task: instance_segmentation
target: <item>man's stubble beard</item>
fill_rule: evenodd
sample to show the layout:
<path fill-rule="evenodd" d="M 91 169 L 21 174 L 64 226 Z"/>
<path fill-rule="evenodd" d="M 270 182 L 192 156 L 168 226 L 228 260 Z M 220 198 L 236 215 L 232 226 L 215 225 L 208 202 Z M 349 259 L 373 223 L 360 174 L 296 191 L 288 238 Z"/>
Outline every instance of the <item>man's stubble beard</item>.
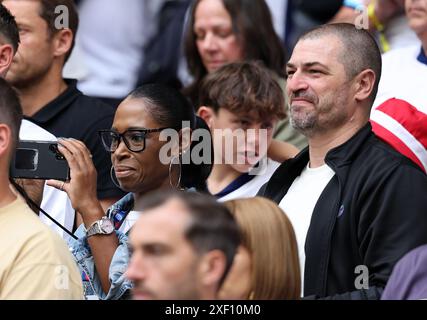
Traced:
<path fill-rule="evenodd" d="M 293 128 L 308 138 L 312 137 L 317 134 L 321 133 L 340 126 L 346 122 L 348 116 L 346 110 L 343 106 L 346 102 L 346 96 L 342 93 L 335 97 L 330 97 L 321 103 L 321 107 L 310 111 L 300 111 L 298 118 L 290 106 L 290 122 Z M 323 115 L 328 115 L 329 117 L 325 119 L 321 119 Z"/>
<path fill-rule="evenodd" d="M 19 91 L 24 91 L 33 87 L 42 82 L 42 81 L 49 73 L 51 66 L 46 66 L 42 68 L 38 69 L 32 68 L 26 68 L 26 64 L 22 65 L 22 61 L 21 64 L 12 69 L 12 65 L 6 76 L 6 81 L 14 88 Z M 27 69 L 31 69 L 29 73 Z"/>

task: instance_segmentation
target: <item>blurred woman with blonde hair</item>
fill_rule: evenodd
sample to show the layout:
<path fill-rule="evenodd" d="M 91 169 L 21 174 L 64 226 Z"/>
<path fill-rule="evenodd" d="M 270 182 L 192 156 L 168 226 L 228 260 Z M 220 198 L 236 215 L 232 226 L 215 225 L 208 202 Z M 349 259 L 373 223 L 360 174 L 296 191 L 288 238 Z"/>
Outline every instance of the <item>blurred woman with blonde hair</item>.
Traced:
<path fill-rule="evenodd" d="M 286 299 L 300 299 L 301 288 L 300 271 L 296 240 L 293 228 L 289 220 L 282 210 L 273 202 L 267 199 L 259 197 L 233 200 L 224 202 L 237 221 L 240 228 L 242 243 L 237 252 L 231 269 L 219 293 L 219 299 L 248 299 L 263 300 Z"/>

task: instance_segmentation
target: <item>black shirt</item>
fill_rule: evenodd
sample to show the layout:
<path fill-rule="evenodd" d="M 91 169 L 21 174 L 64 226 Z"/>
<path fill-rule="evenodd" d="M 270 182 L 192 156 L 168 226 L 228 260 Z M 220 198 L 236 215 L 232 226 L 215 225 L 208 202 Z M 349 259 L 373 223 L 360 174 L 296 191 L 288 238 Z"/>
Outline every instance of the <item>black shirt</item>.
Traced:
<path fill-rule="evenodd" d="M 125 193 L 114 185 L 110 176 L 111 162 L 110 155 L 103 147 L 98 134 L 98 130 L 111 128 L 114 116 L 114 108 L 96 99 L 86 96 L 76 88 L 77 80 L 65 79 L 68 86 L 64 92 L 41 109 L 35 114 L 27 119 L 37 124 L 57 137 L 73 138 L 83 141 L 91 152 L 93 161 L 98 173 L 97 180 L 97 194 L 99 199 L 122 197 Z"/>

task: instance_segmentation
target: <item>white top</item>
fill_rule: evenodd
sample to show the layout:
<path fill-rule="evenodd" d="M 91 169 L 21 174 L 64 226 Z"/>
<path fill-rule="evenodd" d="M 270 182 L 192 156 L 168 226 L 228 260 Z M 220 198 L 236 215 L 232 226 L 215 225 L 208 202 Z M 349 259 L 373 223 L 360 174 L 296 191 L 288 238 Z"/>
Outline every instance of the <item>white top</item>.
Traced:
<path fill-rule="evenodd" d="M 46 130 L 30 121 L 23 119 L 21 123 L 21 125 L 19 135 L 19 140 L 41 141 L 57 141 L 57 138 L 52 134 Z"/>
<path fill-rule="evenodd" d="M 267 4 L 270 10 L 272 18 L 274 28 L 279 37 L 283 40 L 285 35 L 284 34 L 285 30 L 286 18 L 288 4 L 288 0 L 266 0 L 266 4 Z"/>
<path fill-rule="evenodd" d="M 302 292 L 303 294 L 304 282 L 305 254 L 304 247 L 314 208 L 319 198 L 326 186 L 335 174 L 333 170 L 328 165 L 324 164 L 323 166 L 316 168 L 309 168 L 309 165 L 302 171 L 300 176 L 295 179 L 287 193 L 281 201 L 279 205 L 282 210 L 286 213 L 292 224 L 295 232 L 298 248 L 301 272 Z"/>
<path fill-rule="evenodd" d="M 220 198 L 218 198 L 218 201 L 222 202 L 235 199 L 242 198 L 250 198 L 256 196 L 258 192 L 265 183 L 268 182 L 271 177 L 275 171 L 280 165 L 280 163 L 267 158 L 267 165 L 260 170 L 256 169 L 251 170 L 249 174 L 255 175 L 255 177 L 235 190 Z"/>
<path fill-rule="evenodd" d="M 100 97 L 123 98 L 133 89 L 137 81 L 139 68 L 143 62 L 143 48 L 157 30 L 157 15 L 164 1 L 130 0 L 92 0 L 82 2 L 79 10 L 80 22 L 79 29 L 76 39 L 80 62 L 84 64 L 87 73 L 83 78 L 79 78 L 78 88 L 85 94 Z"/>
<path fill-rule="evenodd" d="M 40 207 L 71 232 L 74 224 L 75 212 L 66 193 L 49 186 L 45 185 L 43 193 L 43 199 Z M 19 135 L 20 140 L 44 141 L 57 141 L 56 137 L 44 129 L 27 120 L 22 120 Z M 40 220 L 57 232 L 63 238 L 67 240 L 69 236 L 49 219 L 44 214 L 40 213 Z"/>
<path fill-rule="evenodd" d="M 408 46 L 421 45 L 419 40 L 415 32 L 409 27 L 408 20 L 405 14 L 402 14 L 392 19 L 387 25 L 385 29 L 385 36 L 389 43 L 392 50 L 403 48 Z"/>
<path fill-rule="evenodd" d="M 374 102 L 374 108 L 386 100 L 393 97 L 405 100 L 418 108 L 422 112 L 427 113 L 427 95 L 426 93 L 427 65 L 420 62 L 417 59 L 421 49 L 421 45 L 416 45 L 390 51 L 382 56 L 382 73 L 377 96 Z"/>
<path fill-rule="evenodd" d="M 426 146 L 418 139 L 413 134 L 420 134 L 419 126 L 422 120 L 426 125 L 420 127 L 427 128 L 427 96 L 426 92 L 427 66 L 416 59 L 421 51 L 421 45 L 414 46 L 393 50 L 383 55 L 383 63 L 382 74 L 376 99 L 374 102 L 371 114 L 371 119 L 394 134 L 400 140 L 415 154 L 427 171 L 427 153 Z M 403 100 L 409 103 L 422 113 L 414 116 L 410 110 L 395 110 L 397 115 L 391 115 L 376 109 L 385 101 L 391 98 L 395 98 Z M 396 121 L 397 117 L 405 120 Z"/>

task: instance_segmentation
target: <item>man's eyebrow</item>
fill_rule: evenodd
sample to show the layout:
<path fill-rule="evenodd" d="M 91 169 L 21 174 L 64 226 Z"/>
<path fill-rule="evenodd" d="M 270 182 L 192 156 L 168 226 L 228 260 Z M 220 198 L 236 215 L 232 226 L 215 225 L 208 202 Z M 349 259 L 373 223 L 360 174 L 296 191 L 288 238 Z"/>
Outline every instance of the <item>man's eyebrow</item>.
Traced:
<path fill-rule="evenodd" d="M 305 63 L 304 66 L 307 67 L 319 66 L 324 68 L 326 69 L 330 69 L 327 66 L 319 62 L 307 62 L 309 63 Z"/>
<path fill-rule="evenodd" d="M 319 62 L 315 61 L 313 62 L 307 62 L 302 65 L 305 67 L 309 67 L 318 66 L 322 67 L 326 69 L 330 69 L 327 66 Z M 290 68 L 296 68 L 296 66 L 295 65 L 291 63 L 287 63 L 287 67 Z"/>

